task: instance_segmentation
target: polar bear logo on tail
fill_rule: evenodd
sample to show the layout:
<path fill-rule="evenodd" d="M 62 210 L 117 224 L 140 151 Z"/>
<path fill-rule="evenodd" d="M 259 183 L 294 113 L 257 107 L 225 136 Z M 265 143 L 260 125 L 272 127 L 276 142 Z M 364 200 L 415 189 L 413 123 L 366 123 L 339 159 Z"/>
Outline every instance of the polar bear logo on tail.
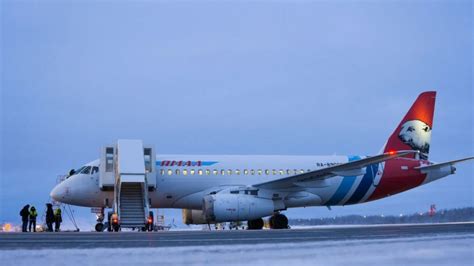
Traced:
<path fill-rule="evenodd" d="M 430 126 L 422 121 L 418 120 L 412 120 L 405 122 L 402 126 L 398 136 L 401 141 L 406 144 L 410 146 L 412 149 L 420 151 L 422 153 L 422 157 L 426 157 L 429 151 L 430 146 L 431 130 Z"/>

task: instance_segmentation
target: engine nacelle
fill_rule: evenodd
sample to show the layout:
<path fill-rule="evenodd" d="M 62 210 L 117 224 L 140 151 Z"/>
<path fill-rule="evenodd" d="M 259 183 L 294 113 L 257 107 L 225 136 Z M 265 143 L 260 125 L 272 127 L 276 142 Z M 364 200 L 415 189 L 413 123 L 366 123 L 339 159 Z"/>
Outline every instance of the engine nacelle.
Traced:
<path fill-rule="evenodd" d="M 206 220 L 215 222 L 243 221 L 256 219 L 271 215 L 272 215 L 275 209 L 273 200 L 269 199 L 260 198 L 254 195 L 242 194 L 219 193 L 217 194 L 205 196 L 203 200 L 203 212 Z"/>
<path fill-rule="evenodd" d="M 202 210 L 195 210 L 187 209 L 183 209 L 182 212 L 183 223 L 187 225 L 192 224 L 208 224 L 208 222 L 205 217 Z"/>

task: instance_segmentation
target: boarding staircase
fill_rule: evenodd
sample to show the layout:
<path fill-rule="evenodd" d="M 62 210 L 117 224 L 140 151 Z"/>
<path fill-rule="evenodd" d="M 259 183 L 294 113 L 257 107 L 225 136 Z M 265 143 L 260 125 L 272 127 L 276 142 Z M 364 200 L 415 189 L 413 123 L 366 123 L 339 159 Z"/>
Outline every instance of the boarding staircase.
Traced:
<path fill-rule="evenodd" d="M 109 191 L 113 190 L 114 199 L 105 199 L 104 207 L 112 207 L 114 212 L 118 217 L 120 228 L 142 228 L 146 226 L 147 218 L 151 203 L 148 193 L 156 189 L 156 169 L 154 148 L 148 146 L 144 146 L 141 140 L 118 140 L 116 145 L 107 146 L 103 148 L 101 157 L 99 185 L 102 190 Z"/>
<path fill-rule="evenodd" d="M 125 183 L 121 185 L 120 198 L 120 212 L 120 223 L 121 227 L 136 227 L 140 228 L 143 227 L 146 216 L 145 209 L 146 211 L 146 205 L 144 201 L 144 195 L 142 185 L 139 183 Z"/>

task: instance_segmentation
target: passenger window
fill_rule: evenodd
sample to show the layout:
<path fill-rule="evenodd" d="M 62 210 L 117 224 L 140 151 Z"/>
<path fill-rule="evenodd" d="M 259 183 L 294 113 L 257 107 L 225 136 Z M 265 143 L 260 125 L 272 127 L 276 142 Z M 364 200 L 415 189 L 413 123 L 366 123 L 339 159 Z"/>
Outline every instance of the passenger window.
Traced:
<path fill-rule="evenodd" d="M 270 173 L 270 172 L 267 168 L 265 171 L 266 176 L 267 175 L 271 174 Z"/>
<path fill-rule="evenodd" d="M 190 170 L 190 175 L 194 175 L 195 174 L 195 170 L 193 169 Z"/>
<path fill-rule="evenodd" d="M 259 168 L 257 172 L 259 176 L 260 175 L 262 174 L 262 170 L 260 169 Z"/>
<path fill-rule="evenodd" d="M 229 169 L 228 171 L 228 175 L 232 175 L 232 170 Z"/>
<path fill-rule="evenodd" d="M 221 170 L 221 175 L 224 176 L 225 174 L 225 170 Z"/>
<path fill-rule="evenodd" d="M 235 174 L 238 175 L 240 175 L 240 170 L 238 168 L 236 171 L 235 169 Z"/>
<path fill-rule="evenodd" d="M 284 172 L 281 168 L 279 171 L 280 176 L 281 175 L 285 174 L 284 173 Z"/>
<path fill-rule="evenodd" d="M 200 169 L 196 172 L 198 172 L 198 175 L 203 175 L 203 171 L 204 170 Z"/>
<path fill-rule="evenodd" d="M 299 174 L 298 173 L 298 170 L 296 169 L 293 170 L 295 175 Z"/>
<path fill-rule="evenodd" d="M 253 169 L 250 170 L 251 175 L 254 175 L 255 174 L 255 170 Z"/>
<path fill-rule="evenodd" d="M 277 175 L 277 171 L 274 169 L 273 168 L 272 173 L 273 175 Z"/>
<path fill-rule="evenodd" d="M 205 169 L 206 175 L 210 175 L 211 172 L 210 169 L 206 169 L 206 171 Z"/>
<path fill-rule="evenodd" d="M 213 175 L 218 175 L 218 170 L 216 169 L 213 170 Z"/>
<path fill-rule="evenodd" d="M 286 171 L 287 175 L 290 175 L 290 170 L 288 168 Z"/>
<path fill-rule="evenodd" d="M 180 170 L 178 169 L 176 169 L 175 172 L 176 175 L 180 175 Z"/>
<path fill-rule="evenodd" d="M 188 170 L 186 169 L 185 168 L 182 172 L 184 176 L 185 174 L 185 177 L 188 173 Z"/>
<path fill-rule="evenodd" d="M 174 172 L 170 169 L 168 169 L 167 173 L 170 177 L 172 174 Z"/>
<path fill-rule="evenodd" d="M 303 168 L 302 170 L 301 168 L 300 173 L 303 174 L 304 172 Z"/>
<path fill-rule="evenodd" d="M 165 173 L 164 169 L 161 169 L 160 172 L 161 175 L 163 176 Z"/>
<path fill-rule="evenodd" d="M 246 169 L 244 169 L 244 173 L 243 171 L 244 175 L 248 175 L 249 171 Z"/>

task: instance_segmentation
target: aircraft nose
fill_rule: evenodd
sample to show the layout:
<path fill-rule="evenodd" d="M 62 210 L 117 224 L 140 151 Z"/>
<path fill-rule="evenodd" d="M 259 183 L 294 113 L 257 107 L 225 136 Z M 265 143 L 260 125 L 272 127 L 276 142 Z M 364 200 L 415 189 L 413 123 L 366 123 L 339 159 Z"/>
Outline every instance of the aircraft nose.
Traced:
<path fill-rule="evenodd" d="M 61 185 L 63 184 L 57 184 L 50 193 L 50 195 L 53 200 L 61 202 L 64 198 L 65 194 L 65 190 L 64 186 Z"/>

